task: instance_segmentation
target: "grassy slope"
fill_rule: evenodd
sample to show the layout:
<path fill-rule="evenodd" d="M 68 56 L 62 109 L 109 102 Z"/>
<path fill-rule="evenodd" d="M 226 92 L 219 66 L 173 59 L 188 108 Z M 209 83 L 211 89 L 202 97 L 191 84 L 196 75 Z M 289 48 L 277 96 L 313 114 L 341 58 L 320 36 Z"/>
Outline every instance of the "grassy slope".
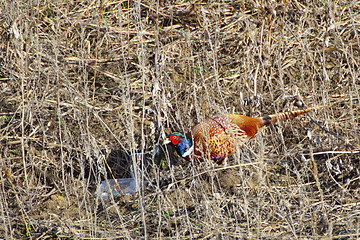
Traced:
<path fill-rule="evenodd" d="M 0 18 L 0 102 L 1 180 L 0 205 L 2 222 L 0 232 L 6 239 L 31 237 L 74 238 L 148 237 L 153 238 L 264 238 L 290 239 L 325 236 L 343 239 L 356 239 L 360 236 L 359 183 L 359 154 L 308 154 L 314 152 L 349 150 L 343 142 L 323 131 L 306 117 L 266 129 L 244 149 L 229 159 L 229 168 L 212 171 L 208 164 L 191 165 L 181 162 L 172 152 L 151 156 L 151 149 L 161 143 L 163 136 L 173 130 L 185 131 L 206 117 L 223 112 L 239 112 L 255 116 L 293 109 L 293 96 L 300 96 L 308 106 L 329 105 L 312 116 L 322 125 L 359 149 L 359 59 L 359 17 L 360 7 L 357 1 L 249 1 L 196 2 L 160 1 L 139 2 L 127 1 L 16 1 L 3 1 Z M 128 177 L 128 161 L 136 165 L 146 164 L 145 177 L 153 183 L 142 196 L 127 196 L 116 199 L 116 204 L 104 203 L 93 197 L 94 188 L 107 171 L 107 178 Z M 247 105 L 245 100 L 254 96 L 259 96 Z M 169 163 L 159 168 L 158 161 Z"/>

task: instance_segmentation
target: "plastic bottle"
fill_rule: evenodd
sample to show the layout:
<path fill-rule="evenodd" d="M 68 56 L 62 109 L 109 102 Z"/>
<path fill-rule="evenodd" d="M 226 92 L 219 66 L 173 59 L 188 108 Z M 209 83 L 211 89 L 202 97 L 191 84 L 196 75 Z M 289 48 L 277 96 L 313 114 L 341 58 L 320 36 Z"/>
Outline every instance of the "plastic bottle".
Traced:
<path fill-rule="evenodd" d="M 134 193 L 138 192 L 139 188 L 136 183 L 136 179 L 134 178 L 123 178 L 119 179 L 108 179 L 101 182 L 96 192 L 96 195 L 103 199 L 108 199 L 111 193 L 113 196 L 134 194 Z M 145 185 L 149 182 L 148 181 L 144 181 L 144 185 Z"/>

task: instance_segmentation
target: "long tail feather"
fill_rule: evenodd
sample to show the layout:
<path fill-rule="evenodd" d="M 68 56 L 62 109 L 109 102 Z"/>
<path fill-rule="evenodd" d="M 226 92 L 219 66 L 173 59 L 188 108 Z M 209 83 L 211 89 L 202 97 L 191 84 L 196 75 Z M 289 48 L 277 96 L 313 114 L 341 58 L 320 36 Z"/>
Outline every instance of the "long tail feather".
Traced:
<path fill-rule="evenodd" d="M 280 121 L 290 120 L 295 118 L 299 116 L 315 110 L 316 109 L 318 109 L 318 107 L 314 108 L 309 108 L 295 111 L 282 113 L 269 115 L 262 117 L 263 123 L 265 125 L 270 125 L 276 123 Z"/>

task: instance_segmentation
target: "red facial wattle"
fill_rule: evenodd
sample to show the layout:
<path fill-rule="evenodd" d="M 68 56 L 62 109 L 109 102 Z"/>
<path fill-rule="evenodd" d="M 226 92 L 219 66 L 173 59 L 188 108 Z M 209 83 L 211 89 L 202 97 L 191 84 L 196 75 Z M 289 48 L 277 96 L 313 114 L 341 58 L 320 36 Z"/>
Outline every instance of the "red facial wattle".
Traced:
<path fill-rule="evenodd" d="M 169 139 L 174 146 L 178 145 L 180 141 L 180 137 L 176 135 L 171 135 L 169 138 Z"/>

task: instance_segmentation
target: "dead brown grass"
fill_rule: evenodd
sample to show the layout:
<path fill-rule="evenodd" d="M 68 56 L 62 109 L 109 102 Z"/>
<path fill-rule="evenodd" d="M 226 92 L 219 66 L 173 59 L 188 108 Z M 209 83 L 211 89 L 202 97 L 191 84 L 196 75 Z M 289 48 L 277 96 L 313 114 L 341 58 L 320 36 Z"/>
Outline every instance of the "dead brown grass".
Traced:
<path fill-rule="evenodd" d="M 359 150 L 359 98 L 360 5 L 358 1 L 150 1 L 15 1 L 2 1 L 0 11 L 0 134 L 1 148 L 0 235 L 7 239 L 131 239 L 135 238 L 174 239 L 358 239 L 360 235 L 360 169 L 359 154 L 344 151 Z M 185 132 L 194 124 L 211 115 L 227 112 L 239 112 L 256 116 L 292 109 L 292 96 L 299 95 L 308 106 L 329 105 L 312 115 L 319 123 L 346 141 L 351 147 L 321 129 L 305 117 L 266 129 L 244 149 L 230 158 L 228 168 L 216 169 L 206 164 L 187 164 L 160 145 L 165 134 L 173 130 Z M 121 197 L 105 203 L 93 196 L 94 190 L 101 179 L 128 177 L 130 164 L 140 169 L 151 183 L 143 194 Z M 248 106 L 245 100 L 254 96 L 260 96 Z"/>

